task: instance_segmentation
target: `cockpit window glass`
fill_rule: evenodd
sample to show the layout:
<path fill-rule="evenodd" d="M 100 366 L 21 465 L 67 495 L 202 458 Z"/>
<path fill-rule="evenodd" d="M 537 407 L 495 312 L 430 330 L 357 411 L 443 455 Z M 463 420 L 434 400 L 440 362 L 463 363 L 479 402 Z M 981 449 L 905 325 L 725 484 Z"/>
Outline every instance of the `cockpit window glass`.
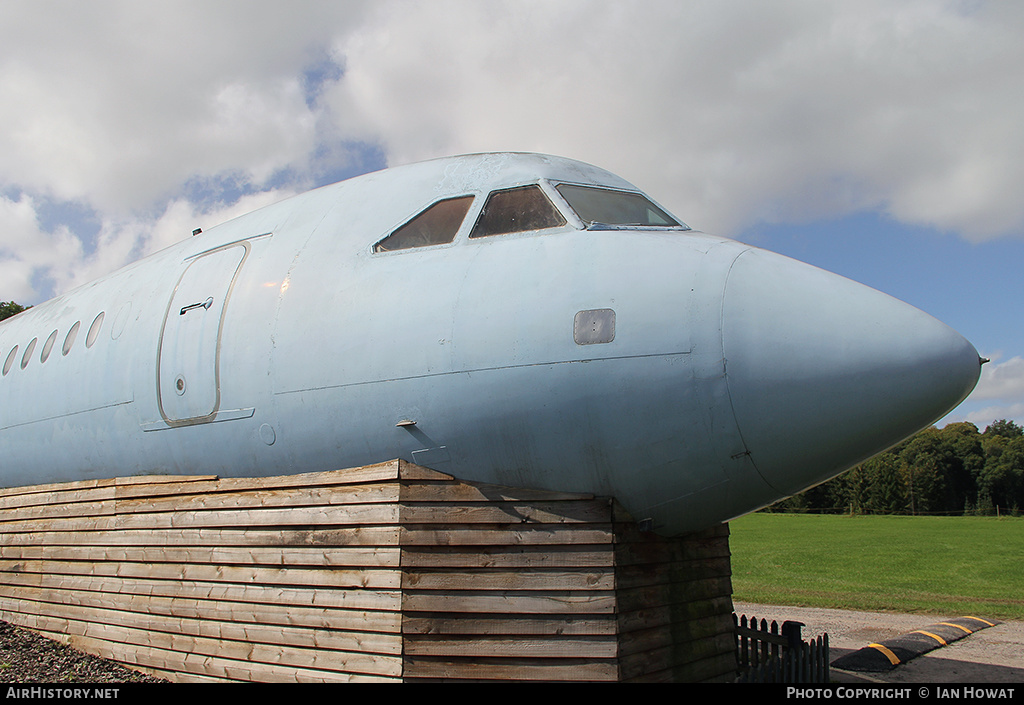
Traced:
<path fill-rule="evenodd" d="M 688 227 L 673 218 L 641 194 L 604 188 L 596 188 L 570 184 L 560 184 L 555 187 L 590 230 L 613 227 Z"/>
<path fill-rule="evenodd" d="M 374 245 L 373 252 L 382 252 L 449 243 L 453 241 L 473 201 L 474 196 L 463 196 L 440 201 L 432 205 Z"/>
<path fill-rule="evenodd" d="M 469 236 L 473 238 L 558 227 L 565 225 L 567 221 L 538 186 L 532 185 L 491 192 Z"/>

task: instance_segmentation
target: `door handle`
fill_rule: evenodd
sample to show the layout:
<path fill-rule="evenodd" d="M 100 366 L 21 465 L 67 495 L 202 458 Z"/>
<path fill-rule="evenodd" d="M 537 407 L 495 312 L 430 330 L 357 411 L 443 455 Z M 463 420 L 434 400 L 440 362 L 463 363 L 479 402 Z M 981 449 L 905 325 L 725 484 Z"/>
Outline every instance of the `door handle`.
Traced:
<path fill-rule="evenodd" d="M 194 309 L 201 308 L 208 310 L 211 306 L 213 302 L 213 298 L 209 296 L 205 301 L 189 305 L 181 308 L 179 315 L 183 315 L 187 312 Z"/>

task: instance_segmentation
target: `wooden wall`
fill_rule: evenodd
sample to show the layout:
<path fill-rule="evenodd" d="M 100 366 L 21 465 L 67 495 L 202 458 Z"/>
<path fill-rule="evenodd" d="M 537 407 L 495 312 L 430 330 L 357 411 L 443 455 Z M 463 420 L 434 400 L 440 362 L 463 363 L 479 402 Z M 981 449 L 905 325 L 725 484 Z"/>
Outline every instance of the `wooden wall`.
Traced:
<path fill-rule="evenodd" d="M 731 680 L 735 674 L 728 534 L 725 525 L 684 539 L 667 540 L 638 532 L 632 519 L 608 499 L 469 483 L 402 461 L 348 470 L 258 479 L 153 476 L 0 490 L 0 619 L 39 631 L 79 648 L 174 680 L 347 681 L 454 679 L 553 680 Z"/>

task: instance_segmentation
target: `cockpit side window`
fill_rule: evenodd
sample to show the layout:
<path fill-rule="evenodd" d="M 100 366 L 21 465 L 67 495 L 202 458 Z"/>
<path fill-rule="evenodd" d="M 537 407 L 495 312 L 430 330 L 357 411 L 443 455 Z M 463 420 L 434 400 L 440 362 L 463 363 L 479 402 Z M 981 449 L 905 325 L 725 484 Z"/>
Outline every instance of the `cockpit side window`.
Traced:
<path fill-rule="evenodd" d="M 657 227 L 688 228 L 639 193 L 603 188 L 596 188 L 564 183 L 556 185 L 556 189 L 590 230 L 617 227 Z"/>
<path fill-rule="evenodd" d="M 433 204 L 375 244 L 373 248 L 373 252 L 383 252 L 449 243 L 453 241 L 473 201 L 474 196 L 464 196 L 442 200 Z"/>
<path fill-rule="evenodd" d="M 567 222 L 537 184 L 495 191 L 490 194 L 469 236 L 474 238 L 564 226 Z"/>

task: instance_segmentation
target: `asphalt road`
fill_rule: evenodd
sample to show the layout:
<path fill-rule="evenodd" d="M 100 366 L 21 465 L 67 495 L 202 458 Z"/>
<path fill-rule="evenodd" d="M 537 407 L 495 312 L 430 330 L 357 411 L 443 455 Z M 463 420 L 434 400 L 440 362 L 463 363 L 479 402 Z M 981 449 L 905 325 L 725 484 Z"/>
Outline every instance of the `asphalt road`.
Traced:
<path fill-rule="evenodd" d="M 832 680 L 838 682 L 910 683 L 916 684 L 937 683 L 1024 683 L 1024 622 L 1005 622 L 980 630 L 948 645 L 933 650 L 885 672 L 849 672 L 832 669 Z M 801 608 L 736 602 L 733 609 L 737 614 L 777 621 L 793 620 L 804 623 L 803 636 L 804 640 L 828 633 L 831 660 L 869 645 L 889 640 L 946 620 L 964 616 L 955 614 L 932 615 L 861 612 L 816 608 Z M 970 615 L 986 619 L 984 614 Z"/>

